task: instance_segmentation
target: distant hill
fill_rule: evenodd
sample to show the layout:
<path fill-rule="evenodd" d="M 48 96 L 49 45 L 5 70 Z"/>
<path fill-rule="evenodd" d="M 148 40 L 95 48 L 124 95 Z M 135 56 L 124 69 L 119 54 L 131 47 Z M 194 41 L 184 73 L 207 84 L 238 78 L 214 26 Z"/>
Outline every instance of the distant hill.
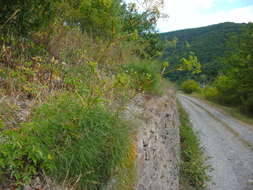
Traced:
<path fill-rule="evenodd" d="M 176 81 L 185 79 L 186 78 L 194 78 L 198 80 L 210 81 L 216 77 L 220 69 L 221 71 L 224 67 L 219 61 L 220 58 L 224 57 L 227 51 L 230 51 L 230 45 L 226 42 L 233 36 L 239 36 L 248 24 L 240 24 L 227 22 L 225 23 L 217 24 L 199 28 L 181 30 L 172 32 L 165 33 L 161 33 L 160 36 L 164 41 L 170 41 L 176 38 L 178 39 L 176 48 L 169 46 L 169 43 L 166 43 L 167 45 L 166 51 L 163 60 L 169 60 L 172 64 L 172 68 L 179 64 L 180 58 L 185 57 L 189 54 L 190 51 L 194 52 L 200 61 L 202 65 L 202 73 L 197 76 L 191 76 L 191 74 L 186 72 L 176 72 L 167 76 L 172 80 Z"/>

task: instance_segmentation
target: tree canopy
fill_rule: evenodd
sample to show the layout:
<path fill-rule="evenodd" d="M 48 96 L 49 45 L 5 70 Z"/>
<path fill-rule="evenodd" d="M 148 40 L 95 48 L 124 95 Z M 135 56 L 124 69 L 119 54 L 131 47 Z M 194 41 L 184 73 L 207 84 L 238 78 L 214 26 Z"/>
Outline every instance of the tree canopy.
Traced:
<path fill-rule="evenodd" d="M 19 34 L 25 35 L 38 29 L 39 28 L 44 25 L 45 26 L 48 22 L 52 21 L 54 15 L 56 3 L 60 0 L 10 0 L 12 1 L 6 0 L 2 0 L 0 3 L 0 29 L 6 33 L 9 32 L 15 32 Z"/>

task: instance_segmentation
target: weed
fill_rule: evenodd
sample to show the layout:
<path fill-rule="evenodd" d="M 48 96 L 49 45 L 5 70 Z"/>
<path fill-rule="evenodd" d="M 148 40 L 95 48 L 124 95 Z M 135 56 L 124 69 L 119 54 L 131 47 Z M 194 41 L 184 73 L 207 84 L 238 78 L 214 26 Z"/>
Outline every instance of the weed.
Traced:
<path fill-rule="evenodd" d="M 155 62 L 145 61 L 138 61 L 140 62 L 131 63 L 133 64 L 124 65 L 123 68 L 126 73 L 130 75 L 133 80 L 133 87 L 139 91 L 145 91 L 153 93 L 158 93 L 161 91 L 159 87 L 161 79 L 161 77 L 159 73 L 159 64 Z"/>
<path fill-rule="evenodd" d="M 178 105 L 180 116 L 180 123 L 181 121 L 180 130 L 181 153 L 181 157 L 182 163 L 181 161 L 180 176 L 180 183 L 183 189 L 189 189 L 191 186 L 193 189 L 200 190 L 205 189 L 206 185 L 206 182 L 210 180 L 210 178 L 207 173 L 210 169 L 210 166 L 206 164 L 206 158 L 203 153 L 203 150 L 200 145 L 198 137 L 195 134 L 192 129 L 192 127 L 187 114 L 183 109 L 180 103 L 178 101 Z"/>
<path fill-rule="evenodd" d="M 137 153 L 136 148 L 137 150 L 136 144 L 137 143 L 133 141 L 129 147 L 128 153 L 126 157 L 124 158 L 119 166 L 115 171 L 113 175 L 112 179 L 114 179 L 116 183 L 114 184 L 112 189 L 115 190 L 133 190 L 136 183 L 137 178 L 137 174 L 136 161 Z"/>

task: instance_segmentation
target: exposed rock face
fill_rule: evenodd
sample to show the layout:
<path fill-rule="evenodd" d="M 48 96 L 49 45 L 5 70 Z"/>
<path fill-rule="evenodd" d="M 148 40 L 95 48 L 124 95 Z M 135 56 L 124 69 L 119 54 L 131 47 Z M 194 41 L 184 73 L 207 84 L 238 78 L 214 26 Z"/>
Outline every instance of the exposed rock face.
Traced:
<path fill-rule="evenodd" d="M 176 104 L 176 99 L 173 92 L 169 92 L 166 96 L 161 97 L 141 96 L 136 97 L 129 106 L 129 112 L 136 118 L 139 125 L 138 142 L 138 160 L 137 162 L 139 175 L 138 183 L 136 186 L 136 190 L 179 190 L 179 155 L 180 148 L 179 127 L 179 121 Z"/>

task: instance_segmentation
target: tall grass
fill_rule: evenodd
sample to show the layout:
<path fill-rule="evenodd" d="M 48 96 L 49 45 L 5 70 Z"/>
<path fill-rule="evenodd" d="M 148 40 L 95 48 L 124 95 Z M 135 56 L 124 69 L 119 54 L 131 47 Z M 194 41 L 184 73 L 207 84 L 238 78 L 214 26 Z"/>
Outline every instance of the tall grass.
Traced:
<path fill-rule="evenodd" d="M 104 186 L 116 167 L 119 166 L 128 155 L 131 142 L 129 126 L 122 122 L 116 114 L 102 106 L 84 107 L 80 101 L 74 97 L 65 95 L 50 103 L 44 104 L 36 110 L 30 122 L 24 124 L 24 127 L 18 131 L 6 131 L 1 137 L 6 140 L 0 142 L 0 152 L 1 156 L 0 169 L 1 178 L 10 173 L 10 177 L 21 183 L 24 183 L 36 173 L 44 172 L 55 179 L 60 183 L 66 180 L 68 185 L 74 185 L 77 181 L 77 189 L 100 189 Z"/>

